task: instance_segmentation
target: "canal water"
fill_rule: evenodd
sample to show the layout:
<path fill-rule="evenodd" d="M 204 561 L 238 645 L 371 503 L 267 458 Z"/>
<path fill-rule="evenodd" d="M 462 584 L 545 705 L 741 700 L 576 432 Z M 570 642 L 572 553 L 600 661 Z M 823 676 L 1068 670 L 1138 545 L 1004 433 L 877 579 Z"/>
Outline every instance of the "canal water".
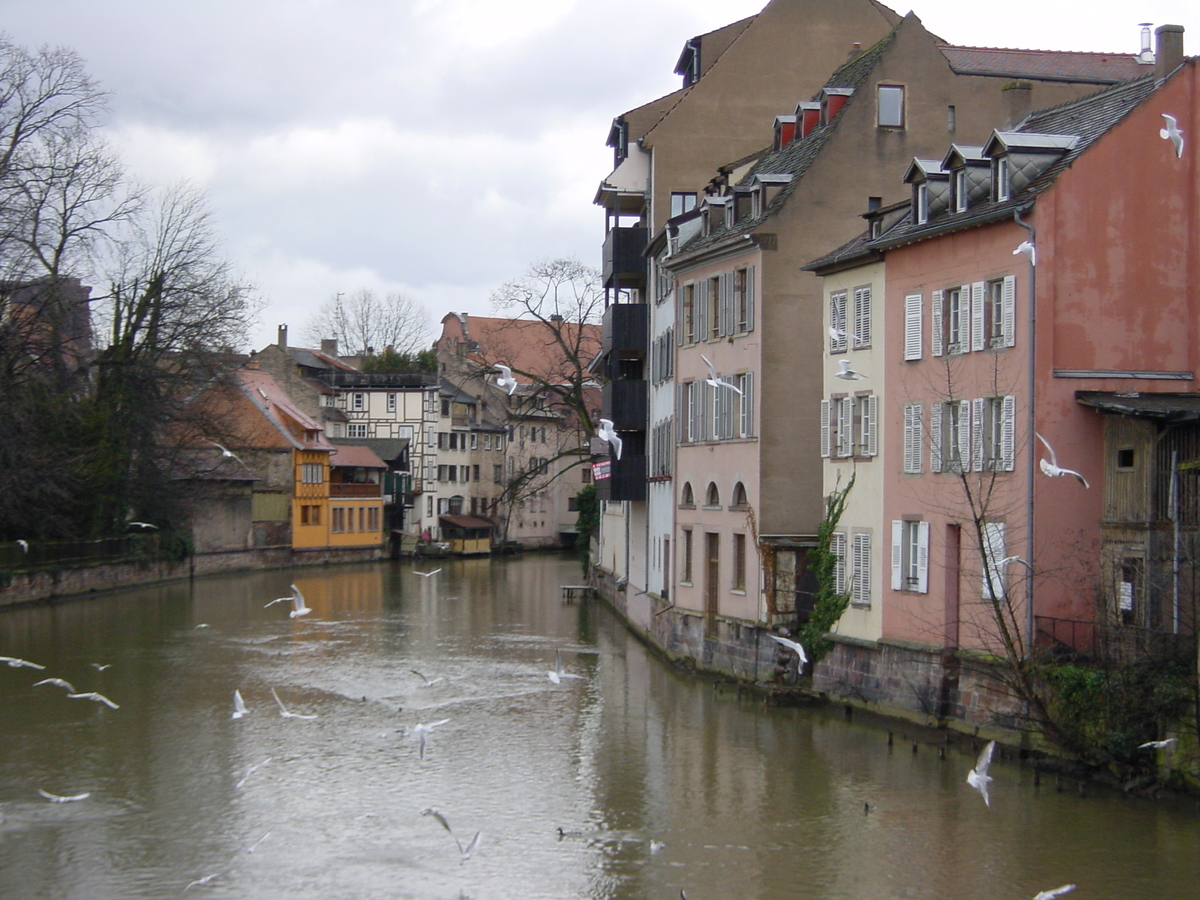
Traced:
<path fill-rule="evenodd" d="M 779 709 L 679 674 L 646 650 L 598 602 L 562 603 L 559 586 L 581 578 L 574 560 L 534 556 L 514 559 L 426 562 L 415 571 L 409 562 L 316 568 L 212 578 L 0 613 L 0 653 L 45 665 L 45 670 L 0 666 L 0 898 L 461 898 L 630 900 L 744 898 L 1016 900 L 1071 882 L 1079 900 L 1166 900 L 1200 897 L 1200 818 L 1195 802 L 1163 803 L 1093 789 L 1060 791 L 1010 762 L 993 763 L 990 807 L 965 782 L 973 754 L 922 744 L 914 755 L 899 726 L 892 749 L 880 724 L 845 719 L 840 710 Z M 263 606 L 294 582 L 306 596 L 312 614 L 291 619 L 287 603 Z M 36 680 L 61 677 L 80 693 L 98 691 L 119 709 Z M 557 648 L 569 678 L 551 683 Z M 442 720 L 426 734 L 424 757 L 414 728 Z M 232 718 L 235 688 L 251 711 Z M 282 718 L 272 690 L 291 713 L 315 718 Z"/>

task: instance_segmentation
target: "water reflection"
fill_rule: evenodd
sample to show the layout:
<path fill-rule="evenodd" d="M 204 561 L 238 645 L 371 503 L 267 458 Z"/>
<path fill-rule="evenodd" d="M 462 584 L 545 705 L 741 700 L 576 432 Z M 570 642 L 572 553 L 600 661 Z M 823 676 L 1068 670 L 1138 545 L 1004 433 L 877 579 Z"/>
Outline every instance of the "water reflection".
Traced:
<path fill-rule="evenodd" d="M 884 731 L 828 711 L 771 709 L 668 670 L 596 604 L 562 604 L 558 585 L 579 581 L 574 560 L 447 561 L 438 575 L 419 579 L 406 564 L 350 566 L 209 579 L 0 614 L 0 652 L 46 664 L 44 673 L 0 667 L 0 897 L 212 897 L 631 898 L 753 898 L 1020 898 L 1072 880 L 1080 897 L 1191 897 L 1200 878 L 1200 830 L 1193 807 L 1033 787 L 1028 772 L 994 763 L 991 808 L 963 782 L 973 760 L 968 751 L 888 747 Z M 32 683 L 49 674 L 68 679 L 80 690 L 100 690 L 122 706 L 116 711 Z M 482 847 L 464 862 L 452 837 L 420 809 L 441 810 L 463 843 L 481 829 Z M 262 608 L 296 582 L 314 613 L 293 621 L 284 604 Z M 443 719 L 421 760 L 410 730 L 418 723 Z M 553 686 L 547 677 L 558 646 L 567 670 L 589 678 Z M 53 804 L 38 795 L 37 788 L 58 794 L 93 793 L 83 802 Z M 317 719 L 281 719 L 271 689 L 293 710 Z M 252 711 L 240 721 L 231 717 L 235 687 Z M 428 687 L 413 669 L 442 680 Z"/>

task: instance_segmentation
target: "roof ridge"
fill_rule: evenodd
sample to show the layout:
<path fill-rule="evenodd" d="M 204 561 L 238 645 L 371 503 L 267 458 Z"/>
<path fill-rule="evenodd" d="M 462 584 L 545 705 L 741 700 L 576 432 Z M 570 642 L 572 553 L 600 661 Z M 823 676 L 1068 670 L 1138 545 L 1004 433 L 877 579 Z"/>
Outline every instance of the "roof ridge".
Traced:
<path fill-rule="evenodd" d="M 1058 54 L 1084 55 L 1105 57 L 1122 56 L 1135 57 L 1137 55 L 1123 51 L 1094 51 L 1029 48 L 1009 47 L 992 47 L 980 45 L 963 45 L 946 42 L 940 42 L 936 45 L 941 49 L 980 50 L 991 52 L 1006 52 L 1017 53 Z"/>

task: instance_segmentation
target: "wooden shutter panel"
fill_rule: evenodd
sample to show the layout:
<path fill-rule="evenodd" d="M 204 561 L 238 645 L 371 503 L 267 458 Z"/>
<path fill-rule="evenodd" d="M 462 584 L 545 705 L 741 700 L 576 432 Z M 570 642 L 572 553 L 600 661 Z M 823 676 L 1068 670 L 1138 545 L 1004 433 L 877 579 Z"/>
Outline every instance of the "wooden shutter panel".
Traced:
<path fill-rule="evenodd" d="M 961 471 L 970 471 L 971 436 L 971 427 L 970 423 L 971 405 L 969 401 L 960 401 L 958 408 L 959 423 L 958 450 Z"/>
<path fill-rule="evenodd" d="M 943 356 L 943 291 L 937 290 L 931 293 L 932 319 L 931 352 L 933 356 L 938 357 Z"/>
<path fill-rule="evenodd" d="M 869 287 L 864 287 L 854 290 L 854 337 L 856 346 L 868 346 L 871 342 L 871 291 Z"/>
<path fill-rule="evenodd" d="M 1010 275 L 1003 278 L 1002 299 L 1002 328 L 1003 346 L 1008 347 L 1015 346 L 1015 277 Z"/>
<path fill-rule="evenodd" d="M 846 397 L 841 399 L 838 421 L 838 449 L 837 456 L 842 457 L 852 456 L 854 451 L 853 440 L 853 420 L 855 401 L 853 397 Z"/>
<path fill-rule="evenodd" d="M 680 347 L 684 345 L 687 331 L 687 324 L 684 318 L 684 297 L 688 290 L 688 286 L 681 286 L 676 292 L 675 310 L 676 322 L 678 326 L 676 337 L 677 343 Z"/>
<path fill-rule="evenodd" d="M 830 294 L 830 320 L 831 328 L 837 332 L 841 332 L 843 336 L 835 336 L 832 332 L 829 336 L 830 344 L 830 351 L 835 353 L 844 351 L 847 347 L 848 339 L 846 335 L 846 292 L 838 291 Z"/>
<path fill-rule="evenodd" d="M 723 338 L 732 333 L 729 321 L 730 317 L 730 278 L 728 273 L 721 273 L 717 279 L 718 293 L 716 307 L 718 315 L 717 328 L 718 336 Z"/>
<path fill-rule="evenodd" d="M 694 316 L 696 321 L 695 340 L 700 343 L 708 338 L 708 292 L 709 284 L 707 278 L 696 282 L 695 289 Z"/>
<path fill-rule="evenodd" d="M 917 590 L 922 593 L 928 593 L 928 567 L 930 524 L 927 520 L 918 523 L 918 546 L 917 550 L 918 582 Z"/>
<path fill-rule="evenodd" d="M 1004 471 L 1013 471 L 1015 467 L 1015 395 L 1006 395 L 1002 401 L 1001 445 L 1002 465 Z"/>
<path fill-rule="evenodd" d="M 745 271 L 746 317 L 746 329 L 749 333 L 754 330 L 755 311 L 754 266 L 748 266 Z"/>
<path fill-rule="evenodd" d="M 968 352 L 972 346 L 972 338 L 973 330 L 972 325 L 971 302 L 972 293 L 970 284 L 960 285 L 959 316 L 960 327 L 959 344 L 959 352 Z"/>
<path fill-rule="evenodd" d="M 943 464 L 942 455 L 942 429 L 944 409 L 944 403 L 934 401 L 931 405 L 931 420 L 930 424 L 931 438 L 930 472 L 941 473 Z"/>
<path fill-rule="evenodd" d="M 972 284 L 971 288 L 972 320 L 972 330 L 971 349 L 976 352 L 985 349 L 986 340 L 985 329 L 985 283 L 981 281 Z"/>
<path fill-rule="evenodd" d="M 846 537 L 844 533 L 836 532 L 831 535 L 830 549 L 835 558 L 834 579 L 834 591 L 838 594 L 844 594 L 846 587 Z"/>
<path fill-rule="evenodd" d="M 922 358 L 922 334 L 923 298 L 921 294 L 913 294 L 905 296 L 904 360 L 918 360 Z"/>
<path fill-rule="evenodd" d="M 877 413 L 878 401 L 877 395 L 872 394 L 863 398 L 862 419 L 862 452 L 868 456 L 876 456 L 878 452 L 878 417 Z"/>
<path fill-rule="evenodd" d="M 983 525 L 983 538 L 985 558 L 982 575 L 982 596 L 986 601 L 1003 597 L 1005 589 L 1005 573 L 999 563 L 1005 556 L 1005 523 L 990 522 Z"/>
<path fill-rule="evenodd" d="M 972 454 L 971 467 L 976 473 L 984 470 L 984 422 L 985 398 L 977 398 L 973 400 L 972 445 Z"/>
<path fill-rule="evenodd" d="M 857 533 L 852 536 L 852 558 L 853 566 L 852 577 L 854 601 L 860 605 L 869 605 L 871 584 L 870 577 L 870 534 L 864 533 Z"/>
<path fill-rule="evenodd" d="M 831 400 L 825 399 L 820 401 L 820 439 L 821 457 L 826 458 L 831 457 Z"/>
<path fill-rule="evenodd" d="M 891 590 L 901 590 L 903 586 L 902 564 L 903 560 L 903 521 L 893 519 L 892 523 L 891 550 Z"/>
<path fill-rule="evenodd" d="M 741 385 L 743 393 L 741 398 L 741 435 L 746 438 L 753 435 L 754 397 L 753 372 L 747 372 L 742 377 Z"/>

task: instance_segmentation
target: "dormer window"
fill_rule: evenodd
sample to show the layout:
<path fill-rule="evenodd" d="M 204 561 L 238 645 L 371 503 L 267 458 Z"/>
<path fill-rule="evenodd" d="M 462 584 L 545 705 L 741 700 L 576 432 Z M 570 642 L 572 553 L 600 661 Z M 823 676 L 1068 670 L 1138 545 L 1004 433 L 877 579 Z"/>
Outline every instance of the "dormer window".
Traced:
<path fill-rule="evenodd" d="M 968 209 L 969 189 L 967 175 L 967 168 L 964 166 L 957 169 L 953 172 L 953 200 L 955 212 L 964 212 Z"/>
<path fill-rule="evenodd" d="M 694 192 L 673 192 L 671 195 L 671 210 L 670 214 L 671 218 L 678 216 L 695 208 L 697 204 L 697 194 Z"/>
<path fill-rule="evenodd" d="M 1008 159 L 1005 154 L 992 159 L 992 178 L 996 202 L 1010 200 L 1010 187 Z"/>
<path fill-rule="evenodd" d="M 904 112 L 905 108 L 904 87 L 897 85 L 882 85 L 877 86 L 877 118 L 878 126 L 882 128 L 903 128 L 905 124 Z"/>
<path fill-rule="evenodd" d="M 927 223 L 929 218 L 929 198 L 928 183 L 924 181 L 917 183 L 914 187 L 914 203 L 916 223 L 921 224 Z"/>

